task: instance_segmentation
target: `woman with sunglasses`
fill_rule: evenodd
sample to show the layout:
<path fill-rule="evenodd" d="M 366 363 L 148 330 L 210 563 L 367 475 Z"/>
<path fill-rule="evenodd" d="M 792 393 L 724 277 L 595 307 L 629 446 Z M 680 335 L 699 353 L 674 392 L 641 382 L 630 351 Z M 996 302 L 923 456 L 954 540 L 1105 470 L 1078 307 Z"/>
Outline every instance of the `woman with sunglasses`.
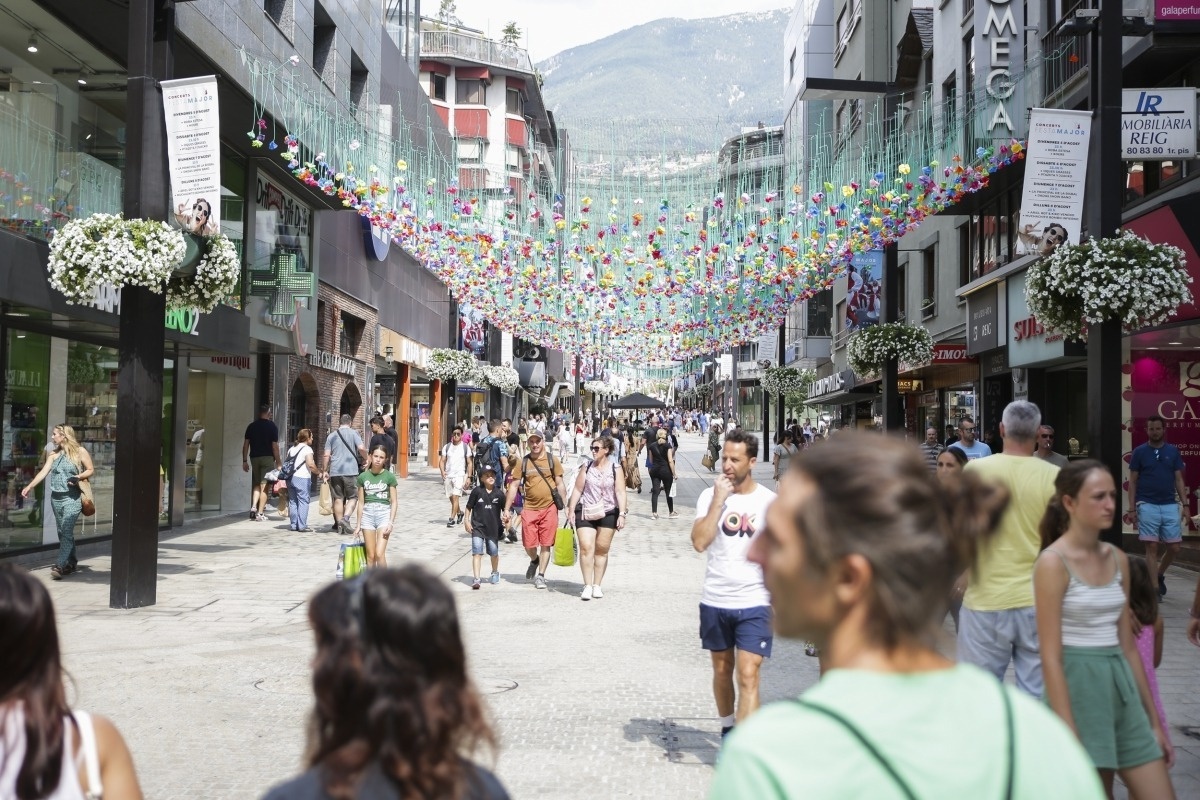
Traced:
<path fill-rule="evenodd" d="M 602 583 L 606 570 L 610 547 L 616 531 L 623 529 L 627 514 L 627 500 L 624 470 L 614 457 L 616 444 L 610 436 L 595 438 L 591 445 L 592 462 L 579 471 L 567 507 L 575 510 L 572 524 L 575 530 L 579 547 L 579 560 L 584 584 L 580 596 L 585 601 L 604 598 Z"/>

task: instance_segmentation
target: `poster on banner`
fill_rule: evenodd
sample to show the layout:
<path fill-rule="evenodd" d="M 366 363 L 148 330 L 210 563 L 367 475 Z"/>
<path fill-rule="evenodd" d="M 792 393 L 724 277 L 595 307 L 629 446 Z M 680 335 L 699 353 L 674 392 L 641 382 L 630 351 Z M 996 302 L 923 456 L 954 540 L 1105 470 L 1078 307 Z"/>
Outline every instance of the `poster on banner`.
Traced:
<path fill-rule="evenodd" d="M 879 324 L 883 301 L 882 287 L 883 253 L 880 249 L 867 252 L 855 254 L 846 267 L 847 284 L 844 327 L 847 332 L 857 331 L 870 325 Z"/>
<path fill-rule="evenodd" d="M 161 81 L 165 117 L 173 217 L 182 228 L 195 234 L 209 236 L 220 232 L 220 132 L 217 81 L 215 75 Z"/>
<path fill-rule="evenodd" d="M 471 352 L 478 359 L 487 360 L 487 325 L 486 320 L 482 313 L 467 303 L 459 303 L 459 349 Z"/>
<path fill-rule="evenodd" d="M 1200 360 L 1195 352 L 1188 350 L 1169 351 L 1132 349 L 1130 355 L 1130 364 L 1125 368 L 1130 386 L 1124 397 L 1129 403 L 1130 424 L 1126 427 L 1126 466 L 1133 449 L 1147 441 L 1146 420 L 1151 414 L 1160 416 L 1164 419 L 1165 440 L 1178 448 L 1185 465 L 1185 481 L 1193 480 L 1200 466 Z M 1188 517 L 1195 515 L 1197 510 L 1195 494 L 1189 496 Z M 1195 527 L 1190 531 L 1185 530 L 1185 534 L 1196 535 Z"/>
<path fill-rule="evenodd" d="M 1060 244 L 1078 244 L 1080 240 L 1085 187 L 1092 118 L 1091 112 L 1054 109 L 1034 108 L 1031 112 L 1025 174 L 1017 233 L 1017 255 L 1031 254 L 1048 255 Z"/>

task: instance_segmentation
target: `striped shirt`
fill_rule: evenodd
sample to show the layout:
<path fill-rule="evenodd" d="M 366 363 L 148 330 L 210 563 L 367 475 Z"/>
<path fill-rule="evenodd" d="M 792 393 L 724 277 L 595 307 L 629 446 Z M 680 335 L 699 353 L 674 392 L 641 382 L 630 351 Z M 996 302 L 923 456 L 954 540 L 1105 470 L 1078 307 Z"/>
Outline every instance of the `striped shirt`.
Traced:
<path fill-rule="evenodd" d="M 1122 584 L 1122 575 L 1118 565 L 1115 570 L 1113 578 L 1104 585 L 1094 586 L 1083 581 L 1073 573 L 1062 554 L 1052 549 L 1062 560 L 1069 577 L 1069 581 L 1062 603 L 1062 642 L 1063 646 L 1099 648 L 1119 645 L 1117 624 L 1127 600 Z M 1115 553 L 1109 545 L 1109 552 L 1115 562 Z"/>
<path fill-rule="evenodd" d="M 940 443 L 929 444 L 923 441 L 919 446 L 921 451 L 925 457 L 930 470 L 936 471 L 937 460 L 939 456 L 945 449 Z"/>

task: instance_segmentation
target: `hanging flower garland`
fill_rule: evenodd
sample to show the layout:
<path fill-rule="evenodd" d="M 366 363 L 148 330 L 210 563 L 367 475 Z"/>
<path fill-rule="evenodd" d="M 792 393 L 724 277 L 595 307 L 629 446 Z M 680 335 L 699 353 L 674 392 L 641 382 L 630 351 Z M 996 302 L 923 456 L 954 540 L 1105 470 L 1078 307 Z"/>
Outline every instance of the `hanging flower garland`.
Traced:
<path fill-rule="evenodd" d="M 1109 238 L 1094 238 L 1076 245 L 1061 245 L 1048 256 L 1034 263 L 1026 274 L 1026 300 L 1031 312 L 1043 326 L 1074 340 L 1086 340 L 1088 326 L 1119 319 L 1126 332 L 1160 325 L 1176 313 L 1180 305 L 1191 302 L 1190 277 L 1182 250 L 1170 245 L 1153 243 L 1131 231 L 1124 230 Z"/>
<path fill-rule="evenodd" d="M 183 260 L 186 248 L 182 233 L 161 221 L 144 219 L 126 220 L 118 215 L 97 213 L 85 218 L 68 222 L 54 236 L 51 242 L 48 266 L 50 285 L 73 303 L 90 303 L 99 284 L 109 284 L 116 287 L 137 286 L 161 293 L 175 266 Z"/>
<path fill-rule="evenodd" d="M 484 365 L 479 368 L 483 378 L 487 384 L 496 388 L 505 394 L 512 394 L 519 387 L 519 373 L 514 368 L 506 366 Z"/>
<path fill-rule="evenodd" d="M 759 381 L 765 392 L 770 395 L 781 395 L 802 390 L 806 391 L 815 378 L 815 373 L 810 370 L 802 370 L 792 367 L 783 366 L 764 369 Z"/>
<path fill-rule="evenodd" d="M 204 252 L 193 274 L 174 274 L 170 277 L 167 288 L 167 308 L 193 308 L 202 313 L 209 313 L 219 304 L 231 296 L 235 289 L 242 270 L 241 258 L 233 242 L 227 236 L 218 233 L 204 238 Z"/>
<path fill-rule="evenodd" d="M 932 358 L 933 346 L 932 336 L 924 327 L 897 322 L 870 326 L 855 333 L 850 337 L 847 349 L 849 366 L 859 375 L 875 373 L 886 361 L 893 359 L 910 364 L 927 362 Z"/>
<path fill-rule="evenodd" d="M 433 348 L 426 364 L 425 371 L 430 378 L 441 381 L 447 381 L 452 380 L 466 382 L 473 382 L 478 376 L 478 369 L 479 363 L 470 352 L 448 348 Z"/>

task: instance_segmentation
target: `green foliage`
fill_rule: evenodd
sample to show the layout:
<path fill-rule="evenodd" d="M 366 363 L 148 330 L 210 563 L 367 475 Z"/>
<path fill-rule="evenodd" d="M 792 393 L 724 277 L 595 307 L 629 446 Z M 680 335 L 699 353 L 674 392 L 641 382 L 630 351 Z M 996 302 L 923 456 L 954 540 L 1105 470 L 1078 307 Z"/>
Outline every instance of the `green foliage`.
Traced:
<path fill-rule="evenodd" d="M 897 322 L 875 325 L 862 329 L 851 336 L 847 347 L 849 366 L 857 373 L 861 375 L 875 373 L 882 364 L 892 358 L 911 365 L 927 362 L 932 358 L 932 336 L 924 327 Z"/>
<path fill-rule="evenodd" d="M 515 21 L 511 21 L 505 25 L 502 31 L 502 43 L 509 45 L 519 45 L 522 34 Z"/>

